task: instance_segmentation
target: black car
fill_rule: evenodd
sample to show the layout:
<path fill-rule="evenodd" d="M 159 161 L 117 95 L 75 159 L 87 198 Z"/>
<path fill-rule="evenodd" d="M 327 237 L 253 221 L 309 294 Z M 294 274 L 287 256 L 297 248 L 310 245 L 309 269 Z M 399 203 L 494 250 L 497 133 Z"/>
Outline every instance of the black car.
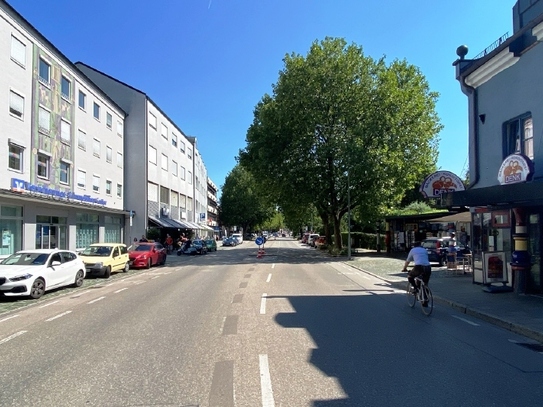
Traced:
<path fill-rule="evenodd" d="M 436 237 L 431 237 L 422 241 L 421 246 L 427 250 L 428 255 L 430 263 L 438 263 L 439 267 L 443 266 L 446 261 L 446 257 L 449 244 L 452 239 L 451 237 L 444 237 L 440 238 Z M 464 254 L 470 253 L 470 250 L 461 243 L 456 240 L 457 257 L 460 257 Z"/>

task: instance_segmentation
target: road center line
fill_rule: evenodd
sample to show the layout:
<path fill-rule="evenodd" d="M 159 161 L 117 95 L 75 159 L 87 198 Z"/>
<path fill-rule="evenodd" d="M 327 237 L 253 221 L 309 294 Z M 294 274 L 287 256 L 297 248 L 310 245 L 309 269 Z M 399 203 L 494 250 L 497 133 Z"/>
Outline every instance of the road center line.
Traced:
<path fill-rule="evenodd" d="M 259 355 L 260 377 L 261 384 L 262 402 L 262 407 L 274 407 L 275 405 L 273 394 L 269 369 L 268 357 L 267 353 Z"/>
<path fill-rule="evenodd" d="M 1 320 L 0 319 L 0 323 L 11 319 L 15 318 L 19 316 L 19 314 L 15 314 L 17 315 L 10 316 Z"/>
<path fill-rule="evenodd" d="M 120 289 L 114 292 L 115 293 L 119 293 L 123 291 L 129 289 L 126 287 L 121 289 Z"/>
<path fill-rule="evenodd" d="M 50 322 L 54 320 L 62 317 L 71 313 L 73 311 L 66 311 L 53 317 L 45 320 L 46 322 Z"/>
<path fill-rule="evenodd" d="M 160 275 L 157 275 L 153 277 L 151 278 L 154 279 L 161 277 Z"/>
<path fill-rule="evenodd" d="M 100 297 L 87 303 L 88 304 L 92 304 L 101 300 L 105 298 L 107 298 L 103 296 L 101 297 Z"/>
<path fill-rule="evenodd" d="M 43 308 L 47 307 L 54 304 L 58 303 L 60 301 L 53 301 L 55 302 L 51 302 L 47 304 L 43 305 L 39 307 L 40 309 Z"/>
<path fill-rule="evenodd" d="M 267 278 L 266 282 L 269 283 L 271 280 L 272 274 L 270 273 Z"/>
<path fill-rule="evenodd" d="M 12 339 L 21 335 L 27 332 L 28 331 L 20 331 L 7 337 L 1 340 L 0 339 L 0 344 L 6 343 L 7 342 Z"/>
<path fill-rule="evenodd" d="M 453 317 L 458 319 L 469 324 L 473 326 L 480 326 L 480 325 L 476 323 L 463 318 L 458 316 L 452 315 Z"/>
<path fill-rule="evenodd" d="M 263 293 L 261 299 L 260 315 L 261 314 L 265 314 L 266 312 L 266 298 L 267 294 L 265 293 Z"/>
<path fill-rule="evenodd" d="M 271 267 L 273 269 L 275 267 L 275 263 L 273 263 Z"/>

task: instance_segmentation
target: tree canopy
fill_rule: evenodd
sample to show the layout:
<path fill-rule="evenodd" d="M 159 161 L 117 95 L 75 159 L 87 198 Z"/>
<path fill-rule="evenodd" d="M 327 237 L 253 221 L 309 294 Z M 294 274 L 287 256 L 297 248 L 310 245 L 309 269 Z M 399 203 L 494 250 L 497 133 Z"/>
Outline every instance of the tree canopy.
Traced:
<path fill-rule="evenodd" d="M 435 109 L 437 94 L 431 91 L 427 82 L 419 70 L 405 61 L 395 60 L 387 65 L 384 58 L 376 60 L 363 54 L 361 47 L 339 38 L 327 38 L 320 42 L 315 41 L 305 57 L 294 53 L 286 56 L 272 95 L 265 94 L 255 108 L 253 121 L 246 135 L 246 147 L 239 153 L 239 163 L 266 187 L 267 191 L 277 197 L 279 206 L 287 208 L 292 212 L 295 205 L 314 205 L 324 225 L 327 238 L 331 238 L 333 226 L 336 247 L 341 247 L 340 220 L 351 208 L 359 217 L 374 218 L 400 201 L 406 190 L 413 188 L 415 183 L 434 170 L 437 157 L 438 134 L 441 128 Z"/>

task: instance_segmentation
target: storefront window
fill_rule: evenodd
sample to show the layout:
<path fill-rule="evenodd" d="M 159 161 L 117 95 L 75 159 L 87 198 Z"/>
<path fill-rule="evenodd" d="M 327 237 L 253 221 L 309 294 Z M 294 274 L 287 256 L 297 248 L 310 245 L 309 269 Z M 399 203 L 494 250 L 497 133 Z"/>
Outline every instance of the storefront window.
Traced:
<path fill-rule="evenodd" d="M 93 243 L 97 243 L 99 240 L 99 217 L 97 214 L 77 213 L 76 216 L 76 249 L 84 248 L 88 246 Z"/>
<path fill-rule="evenodd" d="M 531 214 L 529 217 L 529 235 L 528 250 L 530 254 L 532 266 L 529 274 L 528 275 L 528 286 L 527 288 L 529 292 L 538 293 L 543 292 L 543 287 L 541 283 L 541 241 L 540 237 L 541 233 L 540 222 L 540 214 Z"/>
<path fill-rule="evenodd" d="M 52 248 L 67 249 L 67 217 L 63 217 L 42 215 L 38 215 L 36 218 L 36 239 L 35 248 L 38 249 L 53 249 Z"/>
<path fill-rule="evenodd" d="M 22 207 L 16 206 L 12 206 L 0 205 L 0 228 L 2 232 L 0 251 L 0 255 L 8 255 L 22 249 L 22 227 L 23 223 L 22 216 Z"/>
<path fill-rule="evenodd" d="M 122 226 L 121 217 L 105 216 L 105 242 L 112 243 L 118 243 L 122 241 L 121 232 Z"/>

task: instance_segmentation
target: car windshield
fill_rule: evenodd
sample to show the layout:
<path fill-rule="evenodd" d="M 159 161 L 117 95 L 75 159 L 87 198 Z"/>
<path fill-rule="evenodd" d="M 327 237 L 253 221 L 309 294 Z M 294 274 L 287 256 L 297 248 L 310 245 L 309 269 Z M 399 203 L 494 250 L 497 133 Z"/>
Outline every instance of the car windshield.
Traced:
<path fill-rule="evenodd" d="M 134 250 L 135 251 L 142 251 L 144 252 L 149 251 L 153 248 L 152 247 L 151 245 L 143 245 L 139 244 L 141 245 L 136 246 Z"/>
<path fill-rule="evenodd" d="M 108 257 L 111 253 L 112 248 L 109 246 L 90 246 L 86 248 L 81 252 L 82 257 L 83 256 L 95 256 Z"/>
<path fill-rule="evenodd" d="M 49 255 L 45 253 L 28 253 L 22 252 L 24 253 L 16 253 L 10 256 L 3 260 L 0 264 L 7 265 L 44 265 L 47 261 Z"/>
<path fill-rule="evenodd" d="M 213 244 L 215 241 L 210 239 L 205 241 L 207 242 L 205 243 L 209 244 Z"/>
<path fill-rule="evenodd" d="M 437 241 L 433 241 L 434 240 L 430 241 L 423 241 L 421 246 L 427 249 L 435 249 L 437 246 Z"/>

